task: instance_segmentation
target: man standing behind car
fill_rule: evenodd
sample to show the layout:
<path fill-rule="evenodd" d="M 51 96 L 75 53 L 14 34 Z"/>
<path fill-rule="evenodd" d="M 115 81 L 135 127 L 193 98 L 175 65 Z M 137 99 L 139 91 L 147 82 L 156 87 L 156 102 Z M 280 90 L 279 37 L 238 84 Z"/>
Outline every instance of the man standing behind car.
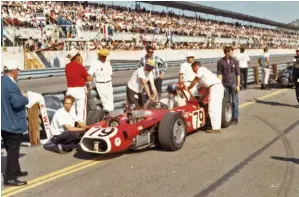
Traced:
<path fill-rule="evenodd" d="M 67 81 L 67 90 L 66 95 L 70 95 L 74 97 L 75 99 L 75 105 L 76 113 L 81 122 L 86 122 L 86 115 L 87 93 L 86 82 L 93 80 L 94 79 L 90 76 L 89 76 L 84 66 L 83 65 L 83 61 L 82 57 L 77 49 L 74 49 L 70 50 L 67 56 L 70 60 L 71 62 L 66 65 L 65 70 L 66 77 Z"/>
<path fill-rule="evenodd" d="M 217 74 L 219 78 L 222 82 L 225 89 L 225 94 L 224 96 L 232 99 L 233 109 L 233 116 L 234 120 L 233 120 L 232 124 L 238 124 L 239 108 L 239 99 L 238 94 L 240 90 L 240 70 L 238 61 L 234 58 L 233 57 L 233 48 L 230 46 L 225 46 L 224 51 L 225 57 L 221 58 L 217 63 Z"/>
<path fill-rule="evenodd" d="M 195 77 L 196 76 L 192 69 L 191 64 L 192 64 L 194 60 L 194 56 L 193 52 L 189 51 L 188 51 L 186 55 L 187 61 L 181 64 L 179 74 L 179 83 L 183 83 L 184 85 L 188 87 L 191 83 Z M 191 91 L 191 92 L 193 95 L 194 96 L 198 96 L 197 86 L 194 86 Z"/>
<path fill-rule="evenodd" d="M 196 73 L 196 76 L 188 88 L 188 90 L 192 89 L 196 84 L 196 83 L 200 82 L 205 88 L 209 88 L 209 99 L 208 112 L 210 117 L 212 128 L 212 130 L 207 130 L 208 133 L 220 133 L 221 131 L 222 109 L 222 104 L 224 93 L 224 88 L 222 84 L 220 79 L 213 73 L 205 67 L 202 67 L 200 62 L 196 61 L 191 64 L 194 73 Z"/>
<path fill-rule="evenodd" d="M 141 94 L 144 88 L 147 95 L 150 100 L 154 102 L 158 101 L 158 96 L 157 91 L 154 84 L 153 71 L 154 68 L 155 70 L 156 65 L 154 61 L 152 60 L 148 60 L 144 67 L 138 68 L 133 74 L 127 85 L 126 90 L 127 101 L 129 105 L 133 104 L 135 105 L 135 109 L 139 109 L 143 107 L 144 103 L 143 102 L 142 96 Z M 153 94 L 152 95 L 149 89 L 148 82 L 152 86 L 152 90 Z"/>
<path fill-rule="evenodd" d="M 20 65 L 15 61 L 8 61 L 3 64 L 4 66 L 3 70 L 4 74 L 1 78 L 1 135 L 3 140 L 4 146 L 7 152 L 7 156 L 6 171 L 4 177 L 4 185 L 19 186 L 25 185 L 28 183 L 25 181 L 19 181 L 17 178 L 20 176 L 27 176 L 29 173 L 21 171 L 19 160 L 19 154 L 22 137 L 23 133 L 27 132 L 27 127 L 26 112 L 25 107 L 29 102 L 26 95 L 24 97 L 16 83 L 19 72 Z"/>
<path fill-rule="evenodd" d="M 160 57 L 156 56 L 154 56 L 154 49 L 152 46 L 148 46 L 146 49 L 146 53 L 147 52 L 145 56 L 141 58 L 139 67 L 143 67 L 145 66 L 147 61 L 150 60 L 154 61 L 155 66 L 155 70 L 153 71 L 154 83 L 155 86 L 159 96 L 160 99 L 161 95 L 162 89 L 162 84 L 164 77 L 164 75 L 167 69 L 167 63 L 163 61 Z M 152 89 L 152 86 L 151 87 Z"/>
<path fill-rule="evenodd" d="M 264 49 L 264 53 L 258 60 L 259 65 L 262 67 L 262 74 L 261 89 L 271 89 L 268 86 L 269 79 L 270 75 L 270 64 L 268 49 L 266 46 Z"/>
<path fill-rule="evenodd" d="M 242 80 L 243 78 L 242 82 L 244 90 L 248 89 L 247 88 L 247 84 L 248 68 L 248 64 L 250 60 L 249 56 L 248 55 L 248 54 L 243 53 L 245 52 L 245 48 L 243 45 L 240 49 L 240 55 L 239 53 L 237 57 L 236 57 L 239 62 L 240 69 L 240 73 L 243 75 Z"/>
<path fill-rule="evenodd" d="M 95 78 L 96 88 L 102 103 L 103 107 L 103 109 L 110 112 L 114 110 L 113 93 L 112 80 L 111 82 L 112 68 L 110 62 L 111 61 L 106 59 L 109 54 L 109 50 L 108 52 L 106 49 L 102 49 L 98 51 L 98 64 L 91 65 L 90 69 L 89 69 L 88 73 L 93 76 L 94 74 Z"/>
<path fill-rule="evenodd" d="M 53 134 L 53 138 L 51 138 L 51 142 L 55 144 L 55 148 L 58 153 L 62 153 L 69 152 L 73 149 L 75 145 L 79 143 L 82 135 L 88 127 L 82 122 L 79 119 L 71 108 L 73 104 L 75 99 L 73 96 L 67 95 L 64 99 L 64 107 L 61 108 L 56 111 L 53 117 L 51 124 L 51 133 Z M 76 122 L 77 123 L 79 127 L 75 127 Z"/>
<path fill-rule="evenodd" d="M 295 88 L 296 96 L 298 104 L 296 107 L 299 108 L 299 48 L 297 48 L 296 53 L 296 55 L 294 61 L 294 66 L 292 72 L 293 75 L 292 76 L 293 80 L 295 84 Z"/>

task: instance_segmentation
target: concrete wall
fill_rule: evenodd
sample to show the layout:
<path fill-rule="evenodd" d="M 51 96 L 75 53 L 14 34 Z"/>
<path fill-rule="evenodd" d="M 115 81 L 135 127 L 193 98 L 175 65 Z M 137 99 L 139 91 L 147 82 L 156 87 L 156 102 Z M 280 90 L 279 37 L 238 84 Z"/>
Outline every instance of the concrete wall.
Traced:
<path fill-rule="evenodd" d="M 64 67 L 70 61 L 66 57 L 67 51 L 50 51 L 48 52 L 43 52 L 46 60 L 48 60 L 52 67 Z M 145 50 L 139 51 L 111 51 L 109 58 L 115 60 L 138 60 L 145 54 Z M 166 61 L 175 60 L 180 60 L 185 59 L 185 55 L 188 50 L 174 50 L 169 49 L 165 50 L 158 50 L 154 53 L 162 58 Z M 13 59 L 19 61 L 23 66 L 24 60 L 23 51 L 16 48 L 10 47 L 7 52 L 2 52 L 1 58 L 1 62 L 6 59 Z M 205 49 L 200 50 L 192 50 L 197 58 L 215 58 L 223 56 L 223 50 L 219 49 L 213 50 Z M 87 52 L 81 52 L 84 59 L 84 66 L 93 64 L 97 62 L 97 58 L 96 51 L 91 51 Z M 295 49 L 269 49 L 270 55 L 276 55 L 283 54 L 281 55 L 290 54 L 295 54 Z M 245 52 L 251 56 L 255 56 L 260 55 L 263 53 L 262 49 L 258 50 L 246 50 Z M 236 55 L 240 51 L 235 51 Z"/>

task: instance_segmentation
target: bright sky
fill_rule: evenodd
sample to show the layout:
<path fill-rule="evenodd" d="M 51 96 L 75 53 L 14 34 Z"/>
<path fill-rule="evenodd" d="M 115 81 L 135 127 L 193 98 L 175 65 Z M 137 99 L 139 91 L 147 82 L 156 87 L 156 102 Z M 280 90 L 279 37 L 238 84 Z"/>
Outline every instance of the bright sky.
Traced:
<path fill-rule="evenodd" d="M 284 2 L 280 1 L 265 1 L 261 2 L 253 1 L 191 1 L 191 2 L 200 4 L 216 8 L 233 11 L 246 14 L 251 15 L 262 18 L 264 18 L 284 23 L 289 23 L 299 18 L 299 11 L 298 13 L 299 5 L 299 1 L 288 1 Z M 132 5 L 136 2 L 121 1 L 123 2 L 118 1 L 114 1 L 113 4 L 123 6 Z M 166 9 L 160 6 L 154 6 L 154 10 L 161 11 Z M 185 15 L 189 15 L 193 16 L 195 14 L 192 12 L 184 11 Z M 143 4 L 142 2 L 141 6 L 149 9 L 150 8 L 148 4 Z M 175 13 L 179 13 L 179 10 L 175 9 L 168 9 L 174 11 Z M 206 14 L 200 14 L 201 18 L 206 18 Z M 217 16 L 217 20 L 223 20 L 227 21 L 227 20 L 221 17 L 219 19 Z M 208 18 L 216 19 L 213 16 L 208 16 Z M 113 3 L 111 2 L 106 1 L 105 3 L 109 4 Z M 228 21 L 232 21 L 232 19 L 228 19 Z"/>

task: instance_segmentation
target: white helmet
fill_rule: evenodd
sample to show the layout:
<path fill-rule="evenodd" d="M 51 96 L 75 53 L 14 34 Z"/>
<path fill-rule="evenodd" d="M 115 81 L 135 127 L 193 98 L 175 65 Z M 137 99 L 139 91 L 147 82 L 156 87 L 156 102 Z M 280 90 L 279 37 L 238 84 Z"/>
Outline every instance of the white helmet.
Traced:
<path fill-rule="evenodd" d="M 195 57 L 193 52 L 192 51 L 188 51 L 186 54 L 186 58 L 191 57 Z"/>

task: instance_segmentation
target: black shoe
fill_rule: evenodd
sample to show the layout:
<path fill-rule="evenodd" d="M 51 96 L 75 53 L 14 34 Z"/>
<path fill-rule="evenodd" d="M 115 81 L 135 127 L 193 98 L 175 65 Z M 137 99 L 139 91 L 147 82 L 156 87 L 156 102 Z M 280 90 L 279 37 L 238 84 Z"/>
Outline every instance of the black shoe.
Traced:
<path fill-rule="evenodd" d="M 28 172 L 24 171 L 20 171 L 22 172 L 19 172 L 18 176 L 20 177 L 25 176 L 29 175 L 28 174 Z"/>
<path fill-rule="evenodd" d="M 264 88 L 264 84 L 261 84 L 261 90 L 265 89 Z"/>
<path fill-rule="evenodd" d="M 16 179 L 14 180 L 10 180 L 4 181 L 4 185 L 7 186 L 20 186 L 27 185 L 27 182 L 25 181 L 20 181 Z"/>
<path fill-rule="evenodd" d="M 232 125 L 237 125 L 238 123 L 238 119 L 234 119 L 232 122 Z"/>

